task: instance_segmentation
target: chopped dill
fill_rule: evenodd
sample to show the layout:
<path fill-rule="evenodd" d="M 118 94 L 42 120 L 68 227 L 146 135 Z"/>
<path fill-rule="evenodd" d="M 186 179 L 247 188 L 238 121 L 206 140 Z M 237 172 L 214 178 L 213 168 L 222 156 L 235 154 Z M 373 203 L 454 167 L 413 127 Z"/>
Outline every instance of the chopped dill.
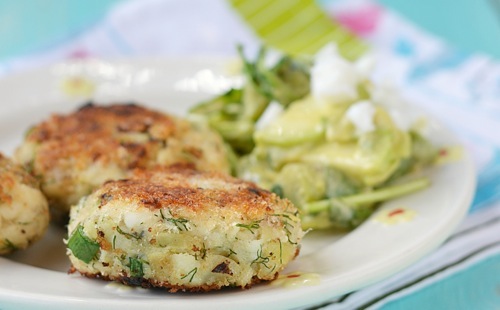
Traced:
<path fill-rule="evenodd" d="M 166 218 L 163 213 L 162 209 L 158 210 L 160 211 L 160 214 L 162 219 L 166 219 Z"/>
<path fill-rule="evenodd" d="M 260 224 L 259 223 L 263 220 L 257 220 L 259 221 L 254 221 L 251 223 L 247 225 L 248 224 L 243 224 L 239 223 L 235 225 L 238 227 L 240 227 L 248 229 L 252 234 L 255 234 L 253 230 L 253 229 L 257 229 L 260 228 Z"/>
<path fill-rule="evenodd" d="M 194 277 L 197 272 L 197 267 L 194 268 L 188 273 L 182 277 L 180 278 L 183 279 L 184 279 L 190 275 L 191 275 L 190 280 L 189 278 L 189 282 L 193 282 L 192 281 Z"/>
<path fill-rule="evenodd" d="M 251 264 L 261 264 L 267 268 L 267 269 L 271 269 L 270 268 L 267 264 L 268 264 L 270 260 L 269 256 L 265 257 L 261 255 L 263 254 L 262 246 L 261 244 L 260 249 L 257 250 L 257 255 L 256 259 L 253 260 Z"/>
<path fill-rule="evenodd" d="M 138 240 L 142 239 L 141 238 L 141 235 L 139 235 L 136 233 L 127 233 L 122 230 L 118 225 L 116 228 L 118 233 L 122 234 L 123 235 L 128 239 L 132 238 Z"/>
<path fill-rule="evenodd" d="M 283 264 L 282 257 L 282 243 L 280 239 L 278 239 L 280 248 L 280 264 Z"/>
<path fill-rule="evenodd" d="M 282 217 L 283 219 L 282 221 L 283 225 L 283 229 L 285 230 L 288 240 L 288 242 L 294 245 L 298 243 L 296 242 L 291 241 L 291 237 L 292 233 L 290 229 L 296 227 L 289 222 L 291 221 L 293 222 L 292 216 L 296 216 L 294 215 L 291 216 L 287 214 L 273 214 L 272 216 Z"/>
<path fill-rule="evenodd" d="M 177 227 L 179 231 L 188 231 L 188 228 L 186 224 L 187 223 L 190 221 L 184 218 L 174 218 L 169 209 L 168 211 L 171 217 L 166 217 L 163 213 L 162 209 L 160 209 L 160 214 L 162 219 L 167 221 L 173 224 Z"/>
<path fill-rule="evenodd" d="M 175 219 L 177 218 L 166 218 L 165 220 L 174 224 L 179 230 L 180 231 L 188 231 L 187 225 L 185 224 L 189 222 L 187 219 L 181 218 Z"/>

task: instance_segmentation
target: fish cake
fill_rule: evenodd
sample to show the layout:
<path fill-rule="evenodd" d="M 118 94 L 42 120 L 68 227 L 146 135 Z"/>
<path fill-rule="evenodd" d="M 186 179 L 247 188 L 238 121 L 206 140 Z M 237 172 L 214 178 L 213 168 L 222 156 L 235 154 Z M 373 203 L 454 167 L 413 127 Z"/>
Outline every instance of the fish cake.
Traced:
<path fill-rule="evenodd" d="M 136 168 L 146 169 L 159 164 L 167 166 L 177 163 L 192 163 L 197 169 L 229 172 L 230 167 L 224 143 L 218 135 L 201 124 L 193 124 L 185 120 L 133 104 L 116 104 L 105 106 L 100 106 L 89 103 L 73 113 L 62 115 L 56 114 L 30 129 L 27 134 L 24 142 L 16 151 L 15 158 L 41 180 L 41 189 L 46 196 L 55 217 L 67 214 L 71 205 L 76 204 L 81 197 L 88 194 L 94 189 L 106 181 L 125 178 Z"/>
<path fill-rule="evenodd" d="M 23 170 L 21 166 L 14 164 L 14 162 L 0 153 L 0 255 L 7 254 L 19 249 L 24 249 L 42 237 L 47 229 L 49 221 L 49 212 L 47 200 L 39 189 L 37 180 L 27 172 Z"/>
<path fill-rule="evenodd" d="M 73 266 L 71 272 L 79 272 L 84 276 L 116 281 L 129 285 L 164 288 L 170 292 L 183 291 L 208 291 L 228 287 L 248 288 L 256 282 L 273 280 L 298 253 L 303 233 L 295 206 L 271 192 L 258 188 L 255 184 L 212 172 L 204 172 L 175 167 L 136 172 L 131 179 L 110 181 L 72 207 L 68 229 L 67 253 Z"/>

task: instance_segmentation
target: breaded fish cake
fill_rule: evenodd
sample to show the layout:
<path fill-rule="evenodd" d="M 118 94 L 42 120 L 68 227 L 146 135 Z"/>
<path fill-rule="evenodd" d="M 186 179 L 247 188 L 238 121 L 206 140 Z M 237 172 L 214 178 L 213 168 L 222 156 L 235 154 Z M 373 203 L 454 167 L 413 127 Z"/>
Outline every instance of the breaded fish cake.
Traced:
<path fill-rule="evenodd" d="M 76 204 L 81 197 L 88 194 L 98 186 L 108 180 L 126 178 L 134 168 L 146 168 L 160 164 L 167 166 L 176 163 L 193 163 L 197 169 L 229 172 L 229 164 L 222 138 L 210 130 L 200 125 L 195 125 L 185 120 L 132 104 L 103 106 L 87 104 L 75 112 L 67 115 L 54 115 L 49 119 L 35 126 L 28 132 L 24 142 L 18 149 L 15 158 L 33 172 L 41 181 L 41 188 L 49 200 L 50 207 L 62 214 L 67 214 L 71 205 Z"/>
<path fill-rule="evenodd" d="M 19 249 L 24 249 L 34 242 L 41 238 L 47 229 L 49 221 L 49 211 L 47 201 L 39 189 L 37 180 L 19 166 L 13 163 L 11 160 L 0 154 L 0 254 L 7 254 Z"/>
<path fill-rule="evenodd" d="M 146 287 L 162 287 L 171 292 L 182 291 L 206 291 L 229 287 L 249 288 L 252 284 L 265 280 L 272 280 L 299 253 L 299 245 L 303 234 L 296 208 L 288 201 L 251 183 L 215 173 L 199 172 L 190 169 L 166 168 L 153 171 L 139 172 L 131 179 L 108 182 L 72 207 L 68 229 L 67 253 L 72 263 L 72 273 L 77 271 L 86 276 L 121 282 L 125 284 Z"/>

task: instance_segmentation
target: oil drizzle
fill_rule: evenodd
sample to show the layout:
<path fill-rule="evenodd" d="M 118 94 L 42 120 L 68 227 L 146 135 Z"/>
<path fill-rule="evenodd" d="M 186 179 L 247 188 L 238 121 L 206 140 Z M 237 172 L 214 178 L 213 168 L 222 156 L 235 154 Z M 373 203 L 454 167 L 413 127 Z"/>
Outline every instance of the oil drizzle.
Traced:
<path fill-rule="evenodd" d="M 279 275 L 278 278 L 271 282 L 271 285 L 276 286 L 281 286 L 287 288 L 295 288 L 307 286 L 312 286 L 320 284 L 320 275 L 315 273 L 295 272 L 292 273 Z"/>
<path fill-rule="evenodd" d="M 114 291 L 121 292 L 129 292 L 134 290 L 134 288 L 117 282 L 111 282 L 105 285 L 106 290 L 107 289 L 116 290 Z"/>

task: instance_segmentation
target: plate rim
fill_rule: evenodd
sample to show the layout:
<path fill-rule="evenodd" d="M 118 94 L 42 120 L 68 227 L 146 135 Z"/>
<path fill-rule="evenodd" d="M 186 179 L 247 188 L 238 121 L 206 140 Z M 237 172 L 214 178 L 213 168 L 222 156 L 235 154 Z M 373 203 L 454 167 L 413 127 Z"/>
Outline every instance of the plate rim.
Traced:
<path fill-rule="evenodd" d="M 440 245 L 451 233 L 465 215 L 472 201 L 477 180 L 474 166 L 471 155 L 465 150 L 461 160 L 466 173 L 469 177 L 465 179 L 467 183 L 463 185 L 466 191 L 461 193 L 460 205 L 452 218 L 448 220 L 447 225 L 442 227 L 434 240 L 426 242 L 422 241 L 416 248 L 413 253 L 409 254 L 402 260 L 395 262 L 390 272 L 392 274 L 407 267 Z M 52 72 L 55 67 L 67 64 L 85 67 L 92 63 L 105 63 L 112 66 L 122 65 L 143 66 L 153 66 L 159 64 L 166 65 L 193 60 L 193 57 L 169 57 L 167 58 L 127 58 L 108 60 L 97 59 L 70 61 L 63 62 L 27 71 L 5 76 L 0 78 L 0 85 L 13 79 L 29 79 L 33 72 Z M 102 298 L 97 298 L 92 301 L 69 297 L 62 297 L 55 294 L 49 295 L 34 293 L 27 293 L 20 290 L 11 290 L 0 283 L 0 301 L 17 302 L 15 297 L 22 299 L 32 306 L 39 302 L 44 308 L 43 303 L 48 303 L 53 310 L 57 307 L 66 307 L 70 304 L 76 307 L 88 307 L 93 302 L 97 302 L 102 305 Z M 297 307 L 311 305 L 333 298 L 334 296 L 325 296 L 331 289 L 322 285 L 318 287 L 304 287 L 300 289 L 302 293 L 293 295 L 300 295 L 319 296 L 319 300 L 312 302 L 303 300 L 293 305 Z M 389 270 L 372 270 L 373 275 L 361 285 L 360 283 L 352 283 L 344 289 L 343 293 L 369 285 L 387 277 Z M 117 303 L 115 299 L 104 304 L 111 309 L 121 309 L 125 306 L 135 307 L 139 304 L 144 303 L 145 299 L 140 298 L 135 301 L 127 300 Z M 196 57 L 194 63 L 207 63 L 221 65 L 227 61 L 228 57 L 213 57 Z M 274 301 L 268 301 L 259 305 L 275 309 L 285 305 L 282 301 L 283 294 L 279 294 Z M 165 306 L 168 302 L 164 299 L 147 299 L 151 306 Z M 184 308 L 194 306 L 188 305 L 182 300 L 174 298 L 168 301 L 176 301 L 174 306 Z M 457 142 L 461 140 L 439 122 L 446 135 L 451 135 Z M 9 258 L 0 257 L 0 271 L 2 263 Z M 200 304 L 205 302 L 203 298 L 196 298 Z M 425 113 L 431 120 L 435 118 Z M 418 109 L 427 112 L 422 108 L 418 107 Z M 220 304 L 213 308 L 219 308 Z M 255 307 L 256 303 L 250 306 Z M 296 290 L 291 292 L 298 293 Z M 212 305 L 207 307 L 211 309 Z M 39 267 L 28 266 L 34 268 Z"/>

